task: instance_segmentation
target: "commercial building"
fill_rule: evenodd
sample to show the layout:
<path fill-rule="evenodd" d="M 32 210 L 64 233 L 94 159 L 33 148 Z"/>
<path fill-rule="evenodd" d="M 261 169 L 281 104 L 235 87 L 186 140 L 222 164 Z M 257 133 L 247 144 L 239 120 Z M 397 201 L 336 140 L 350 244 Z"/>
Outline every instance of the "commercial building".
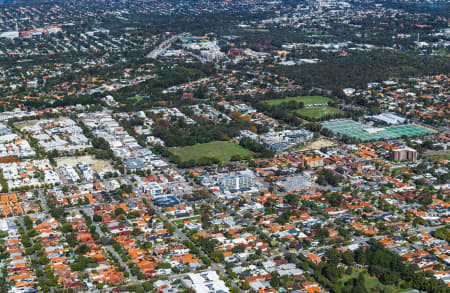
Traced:
<path fill-rule="evenodd" d="M 201 273 L 195 274 L 192 273 L 188 274 L 189 279 L 183 281 L 184 285 L 189 288 L 191 288 L 197 293 L 228 293 L 229 291 L 228 287 L 226 286 L 224 281 L 219 278 L 218 274 L 214 271 L 206 271 Z"/>
<path fill-rule="evenodd" d="M 380 113 L 382 114 L 371 116 L 370 115 L 369 119 L 375 122 L 387 125 L 395 125 L 404 124 L 406 121 L 406 119 L 392 113 Z"/>

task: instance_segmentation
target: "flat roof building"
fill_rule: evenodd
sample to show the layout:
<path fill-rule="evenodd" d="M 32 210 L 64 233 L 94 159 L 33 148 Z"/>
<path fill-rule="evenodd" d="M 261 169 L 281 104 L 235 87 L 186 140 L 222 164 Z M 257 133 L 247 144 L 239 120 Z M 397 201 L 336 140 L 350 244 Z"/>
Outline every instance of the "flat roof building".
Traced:
<path fill-rule="evenodd" d="M 382 113 L 378 115 L 370 116 L 370 118 L 369 119 L 375 122 L 380 123 L 387 125 L 395 125 L 404 124 L 406 121 L 406 119 L 395 114 L 391 113 Z"/>
<path fill-rule="evenodd" d="M 192 273 L 188 274 L 189 279 L 183 281 L 187 287 L 191 288 L 197 293 L 228 293 L 229 291 L 228 287 L 226 286 L 224 281 L 219 278 L 218 274 L 214 271 L 206 271 L 201 273 L 195 274 Z"/>

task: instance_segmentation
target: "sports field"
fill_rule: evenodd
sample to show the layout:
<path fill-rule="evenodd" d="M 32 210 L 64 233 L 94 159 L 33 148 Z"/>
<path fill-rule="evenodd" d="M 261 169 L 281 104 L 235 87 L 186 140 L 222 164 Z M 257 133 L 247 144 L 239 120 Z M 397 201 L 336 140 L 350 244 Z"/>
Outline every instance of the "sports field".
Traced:
<path fill-rule="evenodd" d="M 267 100 L 266 103 L 271 106 L 275 106 L 279 105 L 284 102 L 294 101 L 297 102 L 303 102 L 305 106 L 306 105 L 321 104 L 326 104 L 330 100 L 328 97 L 318 96 L 301 96 L 297 97 L 289 97 L 282 99 Z"/>
<path fill-rule="evenodd" d="M 222 162 L 229 162 L 232 156 L 237 155 L 241 156 L 242 158 L 251 156 L 252 152 L 235 143 L 224 141 L 215 141 L 207 143 L 201 144 L 197 144 L 192 146 L 178 147 L 174 147 L 169 149 L 171 152 L 180 157 L 182 161 L 197 160 L 203 157 L 213 157 L 218 159 Z"/>
<path fill-rule="evenodd" d="M 133 97 L 128 97 L 127 100 L 133 100 L 137 102 L 141 101 L 143 98 L 143 96 L 137 95 Z"/>
<path fill-rule="evenodd" d="M 410 124 L 386 127 L 384 128 L 376 128 L 351 120 L 341 120 L 339 121 L 326 122 L 322 124 L 324 128 L 329 128 L 332 132 L 357 138 L 363 141 L 379 140 L 390 139 L 394 139 L 399 138 L 403 136 L 407 136 L 407 137 L 424 135 L 434 133 L 436 132 L 432 130 L 415 124 Z"/>
<path fill-rule="evenodd" d="M 341 110 L 333 107 L 327 106 L 323 106 L 319 107 L 307 107 L 295 110 L 297 111 L 295 112 L 299 114 L 310 118 L 321 118 L 328 115 L 342 114 L 345 113 Z"/>

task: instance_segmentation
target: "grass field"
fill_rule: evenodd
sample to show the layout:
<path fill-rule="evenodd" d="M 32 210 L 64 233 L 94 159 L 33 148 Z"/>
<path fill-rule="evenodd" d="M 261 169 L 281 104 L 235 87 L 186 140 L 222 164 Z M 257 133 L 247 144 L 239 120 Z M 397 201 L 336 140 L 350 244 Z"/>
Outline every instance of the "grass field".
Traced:
<path fill-rule="evenodd" d="M 314 107 L 297 109 L 296 112 L 297 113 L 304 116 L 311 118 L 320 118 L 328 115 L 341 114 L 345 113 L 341 110 L 333 107 L 328 106 L 324 106 L 322 107 Z"/>
<path fill-rule="evenodd" d="M 199 219 L 200 221 L 200 216 L 196 215 L 198 216 L 187 217 L 189 218 L 183 218 L 175 220 L 173 220 L 173 223 L 177 225 L 184 223 L 186 221 L 191 221 L 198 222 Z"/>
<path fill-rule="evenodd" d="M 435 162 L 445 161 L 444 160 L 450 161 L 450 154 L 442 154 L 440 155 L 433 155 L 427 156 L 427 158 Z"/>
<path fill-rule="evenodd" d="M 367 272 L 363 272 L 364 276 L 365 285 L 366 289 L 370 292 L 390 292 L 394 293 L 407 291 L 411 289 L 402 289 L 399 287 L 390 286 L 382 284 L 377 278 L 373 277 L 370 276 Z M 343 284 L 347 281 L 352 278 L 357 278 L 361 270 L 353 269 L 353 273 L 350 275 L 345 275 L 338 281 Z M 378 289 L 382 289 L 380 291 L 376 290 Z"/>
<path fill-rule="evenodd" d="M 267 29 L 245 29 L 245 31 L 250 32 L 269 32 L 269 30 Z"/>
<path fill-rule="evenodd" d="M 133 100 L 137 102 L 141 101 L 143 98 L 143 97 L 138 95 L 133 97 L 128 97 L 127 100 Z"/>
<path fill-rule="evenodd" d="M 201 144 L 197 144 L 192 146 L 180 147 L 175 147 L 168 149 L 173 153 L 181 158 L 182 161 L 197 160 L 203 157 L 214 157 L 218 159 L 222 162 L 229 162 L 232 156 L 237 155 L 244 157 L 248 157 L 252 155 L 250 151 L 237 144 L 225 141 L 215 141 L 207 143 Z"/>
<path fill-rule="evenodd" d="M 308 33 L 306 34 L 313 35 L 326 35 L 326 32 L 318 31 L 309 31 L 305 33 Z"/>
<path fill-rule="evenodd" d="M 276 106 L 284 102 L 294 101 L 297 102 L 303 102 L 305 106 L 306 105 L 317 104 L 322 104 L 326 103 L 330 100 L 328 97 L 318 96 L 301 96 L 297 97 L 289 97 L 282 99 L 267 100 L 266 103 L 271 106 Z"/>

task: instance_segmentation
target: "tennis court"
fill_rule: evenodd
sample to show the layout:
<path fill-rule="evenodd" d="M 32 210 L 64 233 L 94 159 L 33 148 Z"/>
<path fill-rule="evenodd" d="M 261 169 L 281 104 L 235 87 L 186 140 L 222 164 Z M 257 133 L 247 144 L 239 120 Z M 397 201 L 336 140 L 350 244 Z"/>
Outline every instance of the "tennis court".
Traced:
<path fill-rule="evenodd" d="M 410 124 L 386 127 L 384 128 L 377 128 L 367 125 L 351 120 L 342 120 L 336 121 L 322 123 L 323 127 L 330 129 L 332 132 L 357 138 L 363 141 L 394 139 L 399 138 L 403 136 L 417 136 L 435 133 L 433 130 L 414 124 Z"/>

